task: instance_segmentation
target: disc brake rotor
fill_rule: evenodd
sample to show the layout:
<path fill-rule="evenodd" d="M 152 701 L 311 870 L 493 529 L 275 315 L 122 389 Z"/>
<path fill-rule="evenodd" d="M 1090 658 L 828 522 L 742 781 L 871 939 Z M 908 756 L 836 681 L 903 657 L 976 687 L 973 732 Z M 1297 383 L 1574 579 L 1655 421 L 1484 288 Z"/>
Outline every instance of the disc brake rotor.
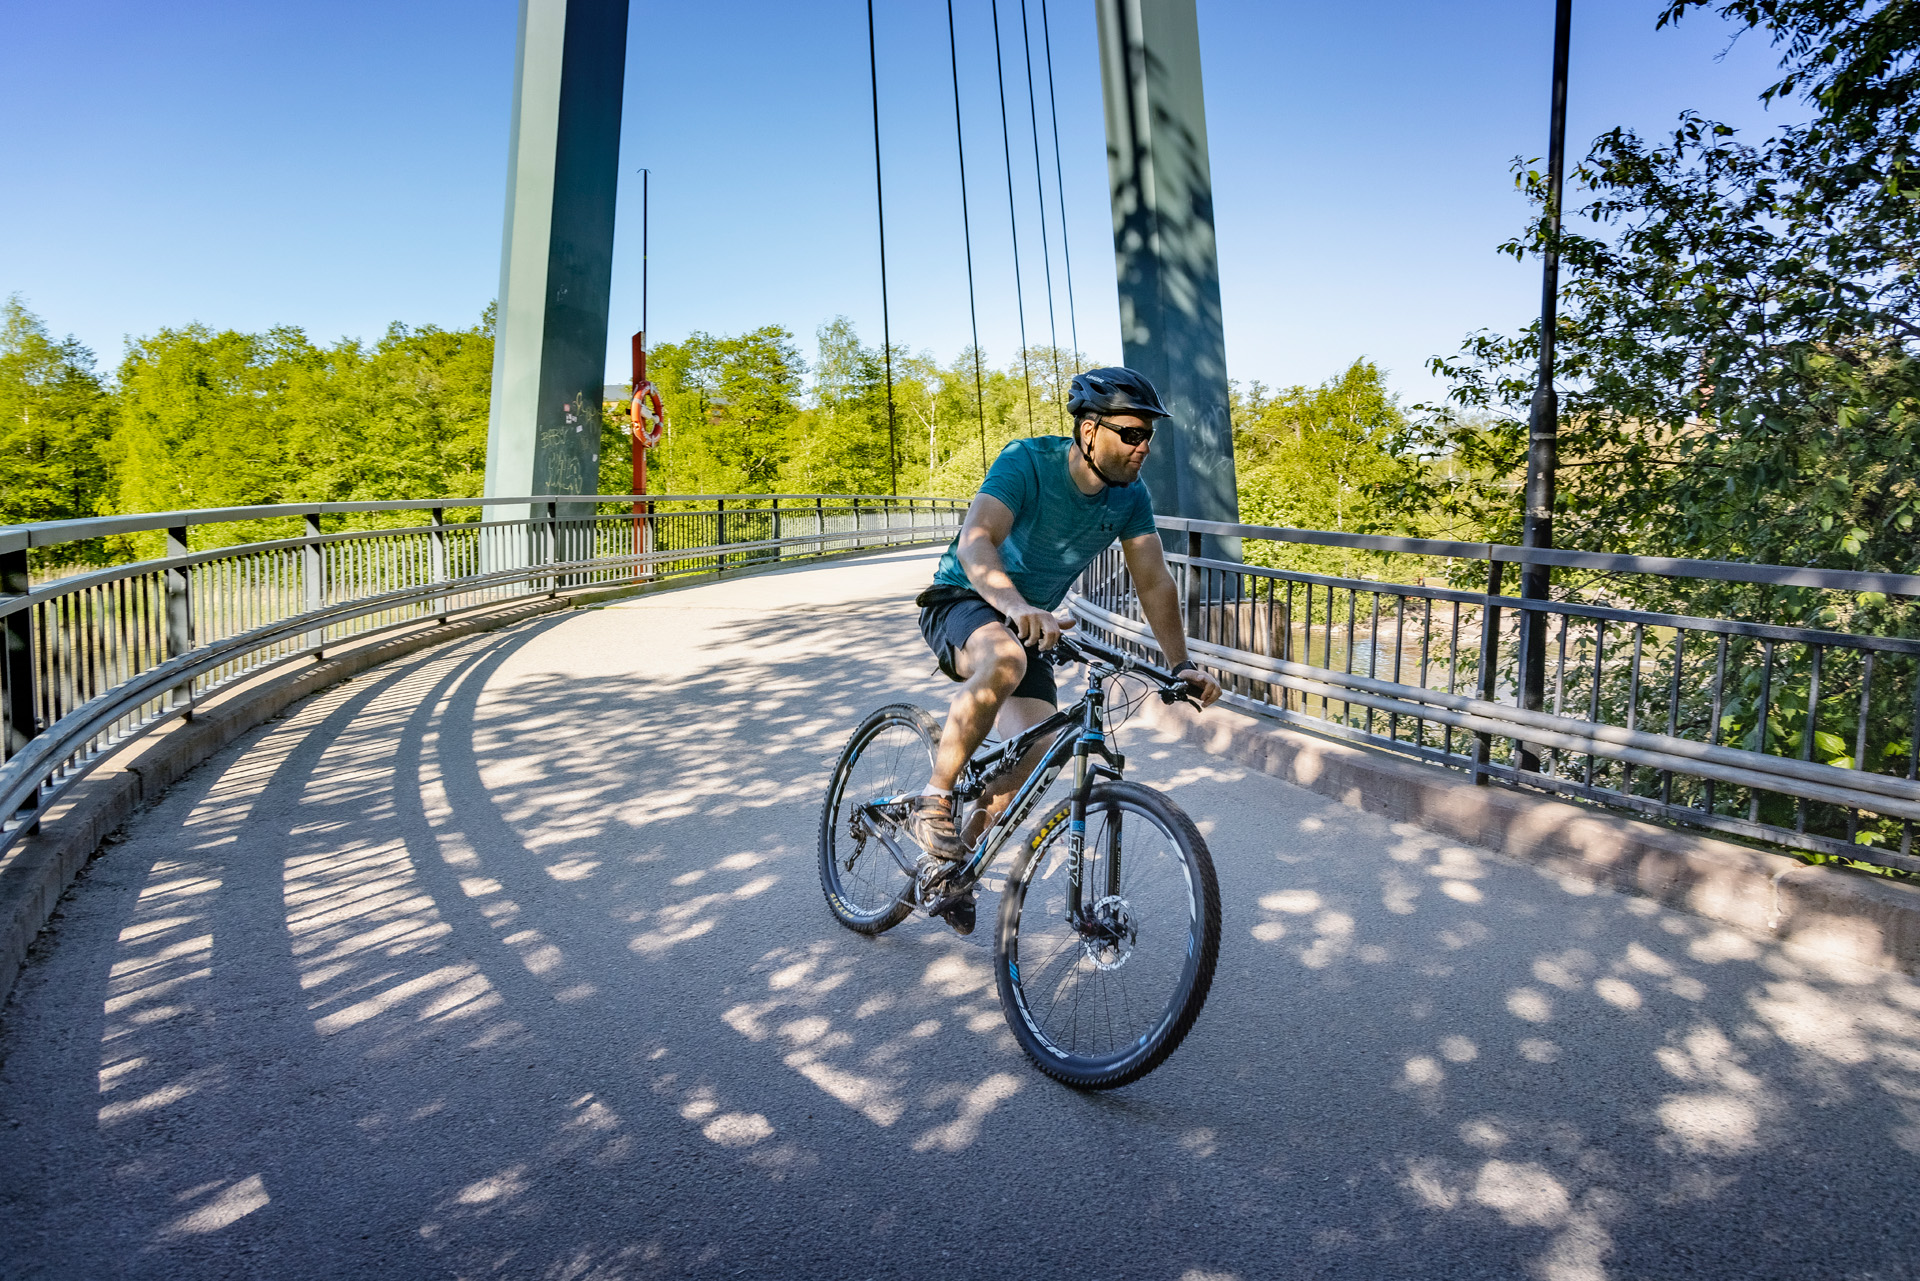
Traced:
<path fill-rule="evenodd" d="M 1092 926 L 1092 932 L 1083 932 L 1081 946 L 1088 961 L 1099 970 L 1111 972 L 1124 966 L 1132 954 L 1137 937 L 1137 925 L 1133 920 L 1126 900 L 1118 895 L 1111 895 L 1096 901 L 1089 914 Z"/>

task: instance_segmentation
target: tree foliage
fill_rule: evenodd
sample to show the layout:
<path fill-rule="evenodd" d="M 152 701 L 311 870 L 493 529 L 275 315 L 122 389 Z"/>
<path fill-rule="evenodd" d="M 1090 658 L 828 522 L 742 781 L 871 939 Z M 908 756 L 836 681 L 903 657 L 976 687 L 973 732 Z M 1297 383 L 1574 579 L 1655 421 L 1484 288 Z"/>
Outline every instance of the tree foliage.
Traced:
<path fill-rule="evenodd" d="M 1775 40 L 1783 72 L 1766 97 L 1801 96 L 1813 118 L 1756 139 L 1689 112 L 1668 136 L 1651 140 L 1620 128 L 1599 136 L 1569 178 L 1569 226 L 1556 235 L 1542 216 L 1502 248 L 1519 259 L 1557 249 L 1564 272 L 1556 340 L 1560 428 L 1555 543 L 1566 548 L 1914 573 L 1920 500 L 1920 187 L 1912 157 L 1920 110 L 1920 5 L 1902 0 L 1676 0 L 1662 22 L 1708 7 Z M 1902 768 L 1910 750 L 1913 668 L 1889 663 L 1870 687 L 1860 660 L 1838 649 L 1823 670 L 1815 647 L 1733 639 L 1730 656 L 1709 635 L 1687 632 L 1679 659 L 1694 674 L 1732 664 L 1723 699 L 1674 676 L 1681 723 L 1714 723 L 1719 742 L 1861 768 Z M 1375 488 L 1386 512 L 1403 523 L 1439 515 L 1496 541 L 1517 542 L 1539 329 L 1476 334 L 1432 367 L 1452 384 L 1448 403 L 1413 415 L 1399 445 L 1401 463 Z M 1920 608 L 1902 598 L 1633 575 L 1608 577 L 1556 571 L 1554 592 L 1642 608 L 1889 635 L 1920 635 Z M 1837 810 L 1797 816 L 1791 800 L 1756 797 L 1758 817 L 1868 844 L 1892 838 L 1897 823 L 1861 823 Z M 1607 658 L 1617 679 L 1593 692 L 1605 717 L 1635 705 L 1640 634 L 1614 637 Z M 1524 163 L 1516 165 L 1518 186 L 1544 212 L 1544 178 Z M 1834 732 L 1864 718 L 1859 744 Z"/>
<path fill-rule="evenodd" d="M 394 326 L 375 344 L 346 339 L 322 347 L 294 326 L 253 334 L 189 323 L 131 341 L 111 383 L 94 372 L 92 355 L 71 339 L 56 343 L 17 297 L 0 315 L 0 474 L 5 521 L 232 506 L 472 495 L 483 486 L 493 352 L 493 308 L 471 329 Z M 928 354 L 894 349 L 891 433 L 884 356 L 842 316 L 819 327 L 811 367 L 789 331 L 772 325 L 734 336 L 700 332 L 651 352 L 650 370 L 668 408 L 668 433 L 648 458 L 652 493 L 889 492 L 958 496 L 973 492 L 999 448 L 1016 436 L 1064 430 L 1064 383 L 1090 362 L 1074 353 L 1034 347 L 1005 370 L 994 368 L 968 350 L 945 366 Z M 602 493 L 628 492 L 632 459 L 627 406 L 616 402 L 605 415 L 598 485 Z M 277 536 L 291 531 L 277 523 L 196 528 L 194 539 Z M 158 552 L 158 535 L 80 550 L 97 559 Z"/>
<path fill-rule="evenodd" d="M 1006 369 L 995 369 L 981 356 L 976 389 L 975 355 L 969 348 L 948 364 L 896 344 L 893 354 L 892 421 L 889 427 L 886 363 L 881 349 L 864 345 L 850 320 L 840 316 L 818 327 L 812 363 L 803 358 L 791 332 L 773 325 L 734 337 L 696 332 L 680 343 L 660 345 L 649 355 L 649 375 L 661 390 L 669 421 L 665 437 L 648 455 L 651 493 L 889 493 L 964 496 L 977 488 L 993 455 L 1015 436 L 1065 432 L 1065 382 L 1090 363 L 1080 355 L 1037 346 Z M 603 453 L 603 491 L 622 493 L 630 482 L 631 446 L 625 407 L 614 408 Z"/>
<path fill-rule="evenodd" d="M 1232 412 L 1242 521 L 1251 524 L 1363 533 L 1375 529 L 1383 519 L 1375 490 L 1397 468 L 1390 450 L 1407 425 L 1396 398 L 1386 389 L 1379 367 L 1363 359 L 1354 361 L 1343 373 L 1315 387 L 1295 386 L 1274 393 L 1256 381 L 1245 394 L 1234 389 Z M 1257 542 L 1247 545 L 1247 555 L 1258 564 L 1322 572 L 1346 573 L 1377 568 L 1376 559 L 1334 549 Z"/>
<path fill-rule="evenodd" d="M 56 341 L 16 294 L 0 305 L 0 523 L 20 523 L 88 517 L 110 509 L 111 464 L 108 447 L 113 420 L 111 400 L 94 368 L 94 355 L 71 337 Z M 97 557 L 101 549 L 91 545 L 77 550 Z"/>
<path fill-rule="evenodd" d="M 296 502 L 370 501 L 478 493 L 483 483 L 493 342 L 491 308 L 478 326 L 456 331 L 396 324 L 372 347 L 348 338 L 322 349 L 292 326 L 257 334 L 211 330 L 199 324 L 167 329 L 131 344 L 119 370 L 117 424 L 112 443 L 116 509 L 129 512 Z M 250 537 L 260 531 L 235 526 L 207 536 Z"/>
<path fill-rule="evenodd" d="M 1920 133 L 1920 4 L 1912 0 L 1670 0 L 1657 25 L 1676 23 L 1692 10 L 1708 9 L 1745 30 L 1765 33 L 1780 51 L 1782 78 L 1761 92 L 1763 102 L 1801 97 L 1817 108 L 1815 119 L 1799 132 L 1817 169 L 1821 185 L 1829 194 L 1845 188 L 1879 188 L 1894 196 L 1914 196 L 1920 187 L 1913 148 Z"/>
<path fill-rule="evenodd" d="M 1730 127 L 1690 114 L 1658 143 L 1619 128 L 1598 138 L 1568 184 L 1588 228 L 1561 233 L 1562 309 L 1557 335 L 1561 431 L 1556 543 L 1580 548 L 1858 569 L 1914 570 L 1914 522 L 1920 514 L 1920 364 L 1916 364 L 1920 196 L 1904 176 L 1912 124 L 1913 52 L 1920 37 L 1906 17 L 1889 28 L 1880 18 L 1911 14 L 1914 6 L 1822 3 L 1753 2 L 1722 5 L 1730 15 L 1800 24 L 1775 29 L 1788 48 L 1788 74 L 1771 92 L 1806 91 L 1819 112 L 1814 121 L 1747 144 Z M 1432 367 L 1451 381 L 1451 404 L 1415 419 L 1400 446 L 1409 459 L 1379 490 L 1383 503 L 1402 517 L 1437 511 L 1499 541 L 1517 541 L 1528 407 L 1538 352 L 1538 326 L 1512 335 L 1480 333 Z M 1545 250 L 1550 234 L 1543 218 L 1502 248 L 1520 259 Z M 1538 205 L 1545 195 L 1542 175 L 1521 166 L 1518 183 Z M 1870 47 L 1876 71 L 1856 70 L 1843 51 Z M 1441 484 L 1429 460 L 1448 458 L 1453 481 Z M 1846 30 L 1818 24 L 1848 14 L 1861 21 Z M 1818 603 L 1791 598 L 1785 604 L 1803 611 Z"/>

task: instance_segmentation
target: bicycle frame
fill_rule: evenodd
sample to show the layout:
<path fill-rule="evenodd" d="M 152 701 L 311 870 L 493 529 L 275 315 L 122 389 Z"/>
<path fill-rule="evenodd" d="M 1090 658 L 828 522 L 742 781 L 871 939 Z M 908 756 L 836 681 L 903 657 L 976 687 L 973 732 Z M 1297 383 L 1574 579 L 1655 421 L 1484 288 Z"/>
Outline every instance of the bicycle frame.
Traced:
<path fill-rule="evenodd" d="M 1105 746 L 1103 691 L 1097 678 L 1090 682 L 1089 694 L 1071 707 L 1057 711 L 987 755 L 969 762 L 955 786 L 956 799 L 973 800 L 997 777 L 1025 757 L 1030 748 L 1051 735 L 1055 737 L 1032 774 L 997 820 L 983 832 L 971 858 L 947 879 L 957 885 L 971 885 L 981 877 L 1011 836 L 1057 779 L 1071 756 L 1075 762 L 1075 831 L 1084 832 L 1085 799 L 1093 774 L 1118 778 L 1125 759 Z M 888 819 L 898 819 L 911 796 L 903 795 L 873 799 L 859 808 L 870 833 L 883 841 L 902 870 L 912 875 L 917 863 L 887 835 Z M 1095 752 L 1106 760 L 1088 764 Z M 1077 864 L 1072 878 L 1077 886 L 1079 875 Z"/>
<path fill-rule="evenodd" d="M 957 798 L 976 798 L 995 777 L 1022 760 L 1035 744 L 1054 736 L 1036 768 L 996 820 L 983 832 L 972 856 L 949 881 L 960 886 L 972 885 L 984 874 L 1012 834 L 1019 829 L 1071 760 L 1074 768 L 1068 836 L 1068 921 L 1079 928 L 1085 925 L 1083 876 L 1087 803 L 1096 777 L 1121 778 L 1126 759 L 1108 746 L 1105 725 L 1105 682 L 1119 672 L 1100 663 L 1090 663 L 1088 690 L 1073 707 L 1057 711 L 1038 724 L 1006 741 L 996 751 L 969 763 L 955 789 Z M 1120 875 L 1116 834 L 1110 831 L 1105 895 L 1117 894 Z"/>
<path fill-rule="evenodd" d="M 1035 769 L 1000 816 L 988 827 L 964 865 L 945 879 L 960 891 L 976 883 L 1071 761 L 1074 767 L 1068 834 L 1068 921 L 1083 931 L 1097 928 L 1086 914 L 1083 881 L 1087 805 L 1095 778 L 1121 779 L 1126 757 L 1108 747 L 1105 723 L 1106 681 L 1130 671 L 1152 677 L 1166 690 L 1173 678 L 1116 650 L 1092 647 L 1082 638 L 1073 643 L 1089 667 L 1087 691 L 1073 706 L 1057 711 L 988 754 L 968 762 L 954 788 L 956 800 L 975 800 L 995 778 L 1014 767 L 1034 746 L 1052 735 L 1052 740 Z M 916 891 L 916 861 L 898 846 L 886 829 L 903 814 L 910 795 L 874 799 L 859 807 L 859 815 L 911 879 L 901 896 L 909 899 Z M 1121 874 L 1117 831 L 1109 824 L 1104 897 L 1118 895 Z"/>

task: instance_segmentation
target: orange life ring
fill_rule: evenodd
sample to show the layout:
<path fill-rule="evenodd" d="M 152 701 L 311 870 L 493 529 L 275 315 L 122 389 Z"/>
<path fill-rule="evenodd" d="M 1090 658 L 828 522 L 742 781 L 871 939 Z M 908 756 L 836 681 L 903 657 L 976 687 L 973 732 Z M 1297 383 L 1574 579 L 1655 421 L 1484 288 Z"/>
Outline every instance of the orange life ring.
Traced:
<path fill-rule="evenodd" d="M 659 443 L 665 428 L 664 404 L 655 385 L 650 381 L 644 381 L 636 388 L 631 408 L 631 431 L 644 447 L 650 448 Z"/>

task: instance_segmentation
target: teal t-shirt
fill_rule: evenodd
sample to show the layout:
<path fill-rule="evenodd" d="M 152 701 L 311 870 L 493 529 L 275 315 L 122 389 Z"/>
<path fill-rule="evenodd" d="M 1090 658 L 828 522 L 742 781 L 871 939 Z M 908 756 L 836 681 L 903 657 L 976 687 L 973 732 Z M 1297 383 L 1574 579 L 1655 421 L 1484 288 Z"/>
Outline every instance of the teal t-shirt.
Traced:
<path fill-rule="evenodd" d="M 1156 531 L 1150 496 L 1143 482 L 1086 496 L 1074 483 L 1068 469 L 1069 438 L 1037 437 L 1010 442 L 995 459 L 979 491 L 1000 500 L 1015 516 L 1011 531 L 999 550 L 1010 579 L 1028 603 L 1049 610 L 1057 608 L 1075 580 L 1095 556 L 1118 539 L 1122 541 Z M 942 557 L 934 578 L 935 584 L 974 589 L 957 555 L 957 537 Z"/>

